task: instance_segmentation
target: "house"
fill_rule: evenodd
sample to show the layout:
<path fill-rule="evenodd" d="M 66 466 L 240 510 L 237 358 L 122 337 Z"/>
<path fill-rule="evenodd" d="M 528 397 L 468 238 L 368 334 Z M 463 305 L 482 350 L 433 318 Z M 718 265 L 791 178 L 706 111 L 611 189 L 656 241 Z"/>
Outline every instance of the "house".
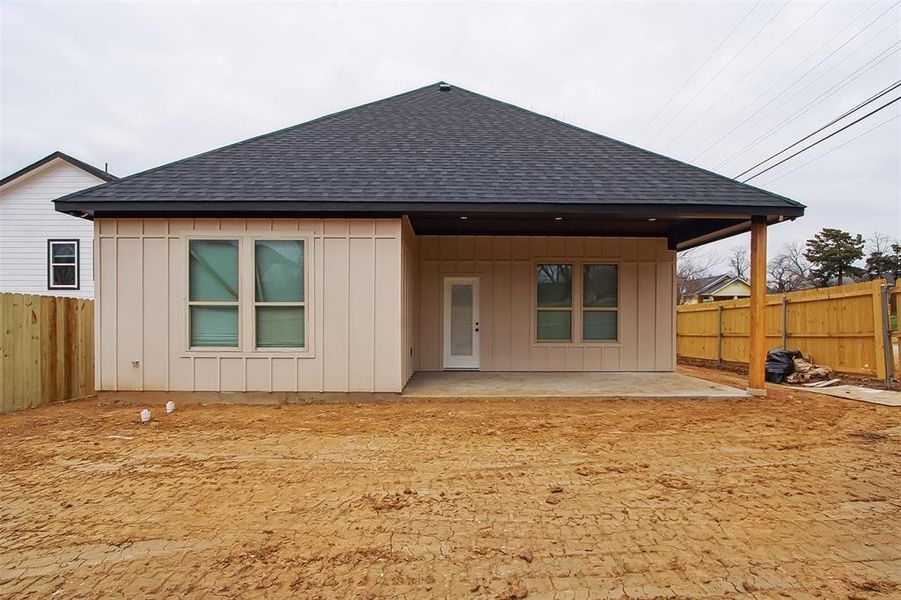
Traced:
<path fill-rule="evenodd" d="M 745 279 L 740 277 L 728 275 L 719 275 L 717 276 L 704 277 L 689 281 L 686 285 L 687 289 L 684 304 L 695 304 L 701 302 L 709 302 L 723 300 L 730 300 L 751 297 L 750 283 Z"/>
<path fill-rule="evenodd" d="M 112 175 L 61 152 L 55 152 L 0 180 L 0 292 L 92 298 L 94 289 L 92 260 L 93 226 L 90 222 L 54 211 L 53 201 L 56 197 L 117 180 Z"/>
<path fill-rule="evenodd" d="M 803 215 L 804 207 L 796 202 L 686 164 L 445 83 L 438 83 L 194 156 L 57 199 L 56 210 L 93 220 L 97 245 L 96 373 L 98 390 L 350 392 L 400 392 L 414 372 L 463 369 L 493 371 L 673 371 L 675 364 L 675 251 L 751 230 L 754 274 L 765 272 L 766 225 Z"/>

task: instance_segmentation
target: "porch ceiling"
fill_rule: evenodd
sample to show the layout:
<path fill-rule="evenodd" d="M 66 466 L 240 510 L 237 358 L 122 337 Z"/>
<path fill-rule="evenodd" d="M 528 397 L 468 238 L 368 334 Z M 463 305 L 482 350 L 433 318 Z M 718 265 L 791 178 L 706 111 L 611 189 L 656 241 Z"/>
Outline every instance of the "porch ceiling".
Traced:
<path fill-rule="evenodd" d="M 656 237 L 665 237 L 671 250 L 683 250 L 751 230 L 752 215 L 742 211 L 728 210 L 711 211 L 709 207 L 694 210 L 690 205 L 678 208 L 653 205 L 644 206 L 614 207 L 556 205 L 510 207 L 494 211 L 476 206 L 439 211 L 411 210 L 406 213 L 415 232 L 420 235 L 533 235 Z M 798 215 L 783 212 L 763 215 L 770 224 L 793 219 Z"/>
<path fill-rule="evenodd" d="M 677 373 L 667 372 L 489 372 L 448 371 L 444 372 L 417 372 L 403 390 L 402 397 L 412 399 L 439 398 L 515 398 L 519 399 L 564 397 L 604 398 L 739 399 L 750 397 L 745 391 Z"/>

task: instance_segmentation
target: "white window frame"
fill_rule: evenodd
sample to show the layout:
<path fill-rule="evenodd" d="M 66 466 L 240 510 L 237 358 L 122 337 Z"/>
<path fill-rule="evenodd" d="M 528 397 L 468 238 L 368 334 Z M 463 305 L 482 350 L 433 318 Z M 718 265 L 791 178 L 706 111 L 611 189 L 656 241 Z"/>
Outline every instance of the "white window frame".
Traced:
<path fill-rule="evenodd" d="M 315 320 L 313 316 L 315 309 L 314 246 L 315 232 L 309 230 L 256 232 L 219 230 L 215 231 L 191 232 L 179 238 L 184 245 L 183 261 L 184 267 L 184 344 L 183 357 L 209 357 L 243 355 L 255 357 L 283 357 L 288 356 L 304 359 L 315 359 Z M 293 240 L 302 241 L 304 245 L 304 348 L 256 348 L 254 271 L 255 267 L 253 254 L 256 240 Z M 238 347 L 191 347 L 190 342 L 190 304 L 189 300 L 190 288 L 190 240 L 238 240 L 238 283 L 239 289 L 238 306 Z"/>
<path fill-rule="evenodd" d="M 80 290 L 80 239 L 47 239 L 47 284 L 48 290 Z M 73 245 L 75 251 L 74 256 L 75 258 L 74 263 L 55 263 L 53 259 L 53 247 L 60 245 Z M 74 267 L 75 273 L 75 283 L 71 285 L 54 283 L 54 266 L 59 266 Z"/>
<path fill-rule="evenodd" d="M 309 284 L 310 280 L 309 273 L 310 262 L 307 251 L 311 249 L 311 239 L 307 236 L 286 234 L 264 235 L 254 235 L 250 237 L 250 270 L 255 275 L 251 277 L 251 295 L 252 301 L 251 322 L 253 352 L 257 354 L 262 353 L 289 354 L 308 353 L 310 348 L 310 311 L 308 307 L 309 303 L 310 289 Z M 303 270 L 304 288 L 303 301 L 297 302 L 262 302 L 256 301 L 255 277 L 256 261 L 256 241 L 300 241 L 303 245 Z M 257 347 L 256 316 L 257 306 L 280 306 L 303 307 L 304 311 L 304 345 L 296 347 Z"/>

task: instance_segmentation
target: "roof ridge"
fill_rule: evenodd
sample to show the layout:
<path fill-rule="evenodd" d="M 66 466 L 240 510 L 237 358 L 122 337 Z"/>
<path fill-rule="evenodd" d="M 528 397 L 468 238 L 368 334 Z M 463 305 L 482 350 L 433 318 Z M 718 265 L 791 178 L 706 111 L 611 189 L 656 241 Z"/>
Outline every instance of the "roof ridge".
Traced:
<path fill-rule="evenodd" d="M 447 82 L 439 81 L 411 90 L 406 91 L 320 116 L 310 120 L 295 124 L 235 142 L 160 165 L 117 179 L 113 181 L 88 188 L 57 198 L 54 202 L 74 199 L 81 195 L 86 194 L 100 187 L 113 187 L 117 184 L 128 181 L 139 176 L 147 174 L 194 159 L 239 146 L 327 120 L 355 110 L 366 108 L 429 89 Z"/>
<path fill-rule="evenodd" d="M 104 179 L 106 183 L 119 180 L 117 177 L 111 174 L 61 151 L 57 150 L 46 156 L 14 172 L 0 180 L 0 186 L 6 185 L 27 174 L 32 171 L 41 167 L 56 159 L 61 159 L 78 168 L 100 179 Z M 89 189 L 99 186 L 91 186 Z"/>
<path fill-rule="evenodd" d="M 453 88 L 483 99 L 501 104 L 527 114 L 540 117 L 546 120 L 632 149 L 664 159 L 672 162 L 716 177 L 722 180 L 764 193 L 771 196 L 788 202 L 797 207 L 807 207 L 801 203 L 770 191 L 733 179 L 721 174 L 651 150 L 596 132 L 526 108 L 451 84 Z"/>

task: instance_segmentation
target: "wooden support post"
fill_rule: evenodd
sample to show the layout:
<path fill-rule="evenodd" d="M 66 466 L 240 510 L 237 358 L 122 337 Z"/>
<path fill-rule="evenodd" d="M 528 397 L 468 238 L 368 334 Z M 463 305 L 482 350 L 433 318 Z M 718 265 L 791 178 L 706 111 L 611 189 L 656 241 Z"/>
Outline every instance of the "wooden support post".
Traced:
<path fill-rule="evenodd" d="M 751 293 L 750 297 L 749 372 L 749 382 L 748 391 L 755 395 L 765 396 L 765 368 L 766 343 L 765 330 L 766 282 L 766 241 L 767 227 L 766 218 L 754 216 L 752 220 L 750 250 L 750 281 Z"/>

